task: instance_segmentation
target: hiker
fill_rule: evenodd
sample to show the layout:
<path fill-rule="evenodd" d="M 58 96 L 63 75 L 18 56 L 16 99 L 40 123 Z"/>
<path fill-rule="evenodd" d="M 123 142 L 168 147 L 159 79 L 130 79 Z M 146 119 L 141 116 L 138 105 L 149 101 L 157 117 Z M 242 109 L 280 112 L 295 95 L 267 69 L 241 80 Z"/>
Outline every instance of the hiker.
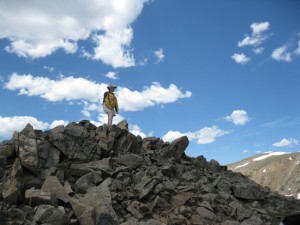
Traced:
<path fill-rule="evenodd" d="M 107 87 L 109 91 L 108 91 L 104 93 L 103 104 L 103 108 L 104 112 L 106 112 L 108 116 L 108 128 L 109 130 L 112 124 L 113 116 L 114 116 L 119 113 L 118 102 L 116 96 L 114 95 L 114 91 L 117 86 L 111 85 L 107 86 Z"/>

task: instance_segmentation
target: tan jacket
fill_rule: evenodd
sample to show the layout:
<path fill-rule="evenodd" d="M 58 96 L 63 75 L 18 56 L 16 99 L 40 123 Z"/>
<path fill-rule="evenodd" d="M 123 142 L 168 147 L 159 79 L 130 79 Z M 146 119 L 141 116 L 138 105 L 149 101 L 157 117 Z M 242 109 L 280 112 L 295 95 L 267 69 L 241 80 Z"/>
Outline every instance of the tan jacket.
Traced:
<path fill-rule="evenodd" d="M 108 108 L 112 110 L 115 109 L 116 113 L 120 112 L 119 111 L 118 102 L 116 96 L 115 97 L 114 93 L 108 92 L 103 102 L 104 105 Z"/>

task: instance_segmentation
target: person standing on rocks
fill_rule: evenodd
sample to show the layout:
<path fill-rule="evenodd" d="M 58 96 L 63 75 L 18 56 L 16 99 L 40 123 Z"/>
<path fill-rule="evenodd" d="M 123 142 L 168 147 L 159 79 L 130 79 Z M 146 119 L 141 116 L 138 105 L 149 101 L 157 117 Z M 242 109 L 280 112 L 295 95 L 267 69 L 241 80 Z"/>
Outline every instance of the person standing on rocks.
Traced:
<path fill-rule="evenodd" d="M 117 99 L 114 93 L 114 91 L 117 87 L 118 86 L 111 85 L 107 86 L 108 90 L 110 90 L 104 93 L 103 104 L 103 108 L 104 112 L 106 112 L 108 116 L 108 128 L 109 130 L 112 124 L 113 117 L 117 114 L 118 114 L 119 110 L 118 103 Z"/>

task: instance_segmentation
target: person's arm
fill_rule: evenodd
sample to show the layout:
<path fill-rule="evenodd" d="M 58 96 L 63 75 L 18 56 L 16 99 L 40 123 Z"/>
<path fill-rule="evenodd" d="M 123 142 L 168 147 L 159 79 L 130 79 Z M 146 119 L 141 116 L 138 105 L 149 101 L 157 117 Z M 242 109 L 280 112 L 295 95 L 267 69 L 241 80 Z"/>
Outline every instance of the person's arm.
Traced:
<path fill-rule="evenodd" d="M 117 115 L 119 112 L 119 108 L 117 98 L 115 96 L 115 101 L 116 99 L 115 104 L 115 108 Z"/>

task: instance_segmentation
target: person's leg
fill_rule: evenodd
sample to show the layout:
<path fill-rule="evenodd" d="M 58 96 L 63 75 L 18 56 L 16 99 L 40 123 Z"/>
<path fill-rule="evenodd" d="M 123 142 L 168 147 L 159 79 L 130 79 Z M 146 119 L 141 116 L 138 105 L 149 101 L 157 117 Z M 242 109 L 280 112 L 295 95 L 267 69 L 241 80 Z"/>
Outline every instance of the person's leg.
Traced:
<path fill-rule="evenodd" d="M 110 111 L 108 113 L 108 128 L 110 128 L 112 124 L 113 117 L 113 113 L 114 112 Z"/>

